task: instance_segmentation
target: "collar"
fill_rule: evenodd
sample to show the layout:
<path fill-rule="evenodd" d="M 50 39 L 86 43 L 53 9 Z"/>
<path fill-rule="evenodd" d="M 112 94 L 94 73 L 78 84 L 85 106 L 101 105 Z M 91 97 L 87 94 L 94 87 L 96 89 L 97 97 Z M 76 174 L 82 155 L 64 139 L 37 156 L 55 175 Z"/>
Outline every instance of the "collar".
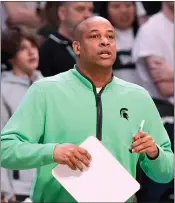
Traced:
<path fill-rule="evenodd" d="M 72 41 L 70 40 L 66 37 L 57 32 L 56 32 L 52 34 L 54 36 L 60 40 L 67 43 L 67 44 L 72 46 Z"/>
<path fill-rule="evenodd" d="M 89 89 L 94 91 L 95 93 L 96 91 L 96 87 L 92 81 L 93 80 L 91 80 L 80 71 L 76 64 L 75 64 L 73 69 L 72 70 L 73 74 L 78 78 L 76 79 L 79 79 L 82 84 Z M 114 81 L 114 78 L 113 73 L 110 80 L 103 88 L 102 86 L 102 90 L 106 91 L 107 89 L 108 91 L 109 87 L 110 89 Z"/>

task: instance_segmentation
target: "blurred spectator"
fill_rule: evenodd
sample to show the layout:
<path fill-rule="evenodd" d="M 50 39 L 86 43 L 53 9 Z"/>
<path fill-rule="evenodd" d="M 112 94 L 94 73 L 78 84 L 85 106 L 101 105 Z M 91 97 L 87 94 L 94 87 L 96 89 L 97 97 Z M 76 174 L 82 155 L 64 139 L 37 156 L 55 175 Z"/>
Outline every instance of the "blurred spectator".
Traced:
<path fill-rule="evenodd" d="M 5 125 L 12 115 L 17 108 L 21 100 L 28 89 L 33 82 L 43 77 L 40 72 L 36 70 L 39 61 L 38 54 L 38 46 L 36 38 L 30 33 L 23 29 L 17 28 L 12 29 L 6 30 L 2 33 L 2 50 L 6 56 L 6 62 L 11 66 L 11 71 L 6 71 L 2 73 L 1 82 L 1 129 Z M 30 189 L 35 173 L 35 169 L 18 171 L 13 171 L 1 168 L 1 187 L 7 195 L 6 197 L 9 199 L 15 195 L 22 199 L 29 196 Z"/>
<path fill-rule="evenodd" d="M 115 27 L 116 33 L 117 45 L 116 43 L 117 49 L 117 58 L 113 66 L 113 69 L 114 75 L 129 82 L 135 83 L 139 84 L 138 77 L 135 67 L 135 65 L 133 62 L 131 53 L 134 42 L 138 27 L 137 19 L 136 14 L 136 7 L 134 2 L 103 2 L 100 11 L 100 16 L 107 18 L 113 25 Z"/>
<path fill-rule="evenodd" d="M 58 26 L 58 18 L 57 11 L 60 4 L 60 2 L 54 1 L 48 1 L 48 3 L 47 1 L 43 10 L 45 19 L 45 24 L 39 28 L 39 31 L 38 29 L 37 34 L 41 35 L 43 38 L 43 40 L 47 39 L 50 34 L 53 34 L 57 32 Z"/>
<path fill-rule="evenodd" d="M 92 16 L 93 7 L 93 3 L 91 2 L 59 2 L 58 11 L 57 9 L 58 17 L 58 32 L 55 33 L 50 35 L 48 40 L 46 40 L 40 49 L 40 55 L 39 68 L 44 76 L 52 76 L 59 73 L 66 71 L 72 68 L 76 61 L 76 57 L 72 48 L 72 42 L 74 38 L 74 30 L 75 28 L 80 22 L 89 17 Z"/>
<path fill-rule="evenodd" d="M 158 13 L 154 15 L 143 25 L 139 31 L 133 50 L 133 57 L 137 67 L 138 72 L 142 82 L 143 87 L 148 90 L 154 101 L 158 109 L 163 122 L 168 133 L 172 144 L 172 150 L 174 150 L 174 106 L 173 102 L 174 98 L 174 62 L 173 58 L 174 54 L 173 48 L 174 36 L 174 2 L 162 2 L 162 10 Z M 159 184 L 152 181 L 150 179 L 143 175 L 143 186 L 140 197 L 140 201 L 154 201 L 158 202 L 163 194 L 167 188 L 172 186 L 169 184 Z M 154 193 L 152 192 L 154 189 Z"/>
<path fill-rule="evenodd" d="M 161 6 L 162 2 L 158 1 L 145 1 L 139 2 L 141 1 L 137 2 L 136 1 L 137 9 L 137 13 L 139 24 L 140 25 L 144 24 L 149 18 L 150 17 L 154 14 L 155 14 L 161 10 Z"/>
<path fill-rule="evenodd" d="M 140 76 L 142 80 L 142 84 L 150 93 L 153 98 L 163 100 L 170 101 L 170 97 L 174 95 L 174 64 L 173 57 L 174 51 L 173 53 L 174 31 L 174 2 L 164 2 L 162 7 L 162 11 L 156 14 L 149 19 L 149 21 L 142 26 L 139 32 L 134 46 L 133 53 L 134 60 L 137 64 L 137 68 Z"/>
<path fill-rule="evenodd" d="M 36 2 L 14 2 L 2 1 L 1 4 L 1 10 L 2 16 L 1 21 L 2 25 L 2 29 L 5 29 L 7 25 L 10 27 L 16 25 L 24 25 L 30 28 L 36 28 L 41 25 L 42 21 L 42 18 L 39 11 L 41 11 L 41 9 L 38 5 L 43 6 L 44 4 L 45 3 L 39 4 Z"/>

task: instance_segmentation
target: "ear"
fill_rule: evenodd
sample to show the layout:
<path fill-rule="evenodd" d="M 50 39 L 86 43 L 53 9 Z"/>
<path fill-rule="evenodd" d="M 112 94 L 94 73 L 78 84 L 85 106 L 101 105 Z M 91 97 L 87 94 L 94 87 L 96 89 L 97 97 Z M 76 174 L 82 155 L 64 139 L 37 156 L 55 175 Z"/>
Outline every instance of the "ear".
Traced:
<path fill-rule="evenodd" d="M 72 44 L 73 49 L 76 55 L 79 56 L 80 54 L 80 42 L 76 41 L 75 40 Z"/>
<path fill-rule="evenodd" d="M 60 6 L 57 11 L 57 15 L 59 20 L 64 21 L 66 17 L 66 13 L 65 9 L 66 9 L 64 6 Z"/>

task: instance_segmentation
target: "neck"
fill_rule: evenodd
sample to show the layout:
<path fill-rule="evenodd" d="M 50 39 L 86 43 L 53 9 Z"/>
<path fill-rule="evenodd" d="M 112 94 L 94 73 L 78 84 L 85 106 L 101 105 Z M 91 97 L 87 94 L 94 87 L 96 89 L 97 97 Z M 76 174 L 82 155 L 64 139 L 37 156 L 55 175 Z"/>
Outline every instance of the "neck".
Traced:
<path fill-rule="evenodd" d="M 91 64 L 91 66 L 83 64 L 81 64 L 77 62 L 77 66 L 81 73 L 91 80 L 95 86 L 95 87 L 99 88 L 103 87 L 111 80 L 112 74 L 112 67 L 100 67 L 99 65 L 99 67 L 95 65 L 93 67 Z"/>
<path fill-rule="evenodd" d="M 168 7 L 168 6 L 165 1 L 162 5 L 162 11 L 165 16 L 172 22 L 174 22 L 174 11 Z"/>
<path fill-rule="evenodd" d="M 34 71 L 29 72 L 25 72 L 20 69 L 16 67 L 14 67 L 12 73 L 13 71 L 13 74 L 20 77 L 21 76 L 27 75 L 29 78 L 32 78 Z"/>
<path fill-rule="evenodd" d="M 74 37 L 72 32 L 68 30 L 68 29 L 65 25 L 61 24 L 60 24 L 58 28 L 58 33 L 59 33 L 68 39 L 72 41 L 74 40 Z"/>

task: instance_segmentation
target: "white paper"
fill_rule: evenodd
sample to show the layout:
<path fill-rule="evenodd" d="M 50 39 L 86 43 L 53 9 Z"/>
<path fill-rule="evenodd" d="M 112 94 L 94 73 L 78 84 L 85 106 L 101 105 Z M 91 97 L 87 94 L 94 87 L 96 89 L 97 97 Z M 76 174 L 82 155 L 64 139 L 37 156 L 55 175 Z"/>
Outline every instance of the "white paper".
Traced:
<path fill-rule="evenodd" d="M 127 171 L 97 139 L 97 138 L 91 136 L 83 142 L 80 146 L 88 150 L 92 157 L 92 159 L 90 167 L 85 169 L 83 172 L 71 170 L 68 166 L 58 164 L 52 171 L 53 176 L 57 179 L 62 186 L 72 195 L 77 202 L 125 202 L 134 194 L 139 190 L 140 186 L 139 184 Z"/>

